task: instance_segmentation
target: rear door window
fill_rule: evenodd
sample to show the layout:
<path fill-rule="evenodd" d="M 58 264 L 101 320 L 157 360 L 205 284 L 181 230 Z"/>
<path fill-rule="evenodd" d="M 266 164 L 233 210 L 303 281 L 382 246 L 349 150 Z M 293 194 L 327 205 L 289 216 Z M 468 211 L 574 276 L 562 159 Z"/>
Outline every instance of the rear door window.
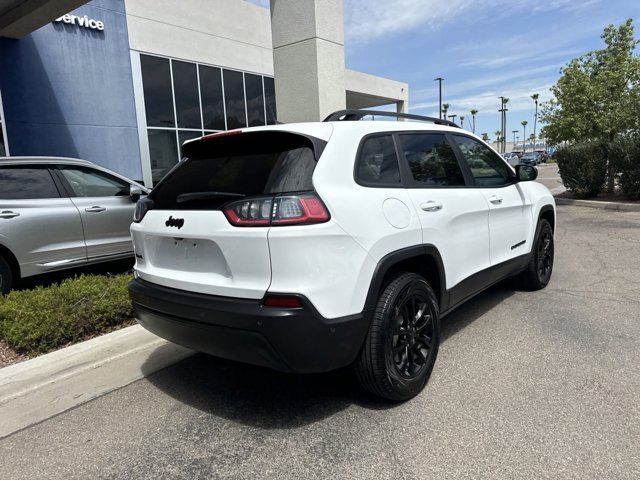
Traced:
<path fill-rule="evenodd" d="M 0 198 L 10 200 L 35 199 L 60 198 L 60 196 L 53 179 L 49 171 L 46 167 L 21 167 L 9 166 L 7 167 L 0 167 Z"/>
<path fill-rule="evenodd" d="M 384 135 L 378 135 L 366 138 L 362 143 L 359 152 L 356 168 L 356 178 L 359 183 L 366 186 L 377 186 L 400 187 L 401 181 L 398 160 L 393 139 L 389 133 Z"/>
<path fill-rule="evenodd" d="M 445 135 L 438 133 L 399 134 L 401 148 L 415 184 L 419 186 L 429 187 L 464 186 L 465 182 L 462 171 L 455 154 Z"/>
<path fill-rule="evenodd" d="M 150 196 L 154 201 L 155 209 L 215 209 L 232 200 L 248 196 L 269 195 L 313 190 L 312 176 L 316 165 L 316 156 L 313 142 L 303 136 L 282 132 L 256 132 L 201 140 L 184 146 L 185 160 L 156 187 Z"/>

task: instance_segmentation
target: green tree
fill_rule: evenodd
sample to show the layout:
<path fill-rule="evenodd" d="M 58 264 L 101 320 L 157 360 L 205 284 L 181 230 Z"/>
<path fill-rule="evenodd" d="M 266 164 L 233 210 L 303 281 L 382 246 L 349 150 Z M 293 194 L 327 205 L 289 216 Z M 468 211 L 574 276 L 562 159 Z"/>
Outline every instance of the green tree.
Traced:
<path fill-rule="evenodd" d="M 476 115 L 478 114 L 478 110 L 477 109 L 473 109 L 469 111 L 472 117 L 472 132 L 475 133 L 476 125 Z"/>
<path fill-rule="evenodd" d="M 463 115 L 461 115 L 460 118 L 461 124 L 461 128 L 464 128 L 464 121 L 466 117 Z"/>
<path fill-rule="evenodd" d="M 540 94 L 536 93 L 532 95 L 531 94 L 531 99 L 534 101 L 535 105 L 534 126 L 533 138 L 534 144 L 534 146 L 536 142 L 537 130 L 537 122 L 538 118 L 539 102 L 539 95 Z"/>
<path fill-rule="evenodd" d="M 488 142 L 490 139 L 489 135 L 486 133 L 482 133 L 482 136 L 481 137 L 483 141 Z"/>
<path fill-rule="evenodd" d="M 561 77 L 551 90 L 555 98 L 543 105 L 540 120 L 546 124 L 542 133 L 551 143 L 570 142 L 590 140 L 613 141 L 618 134 L 638 131 L 640 124 L 640 57 L 634 52 L 639 42 L 634 37 L 634 24 L 630 19 L 618 27 L 611 25 L 607 26 L 601 36 L 605 44 L 604 48 L 592 51 L 569 62 L 561 71 Z M 615 179 L 615 165 L 609 164 L 608 169 L 607 191 L 613 191 Z"/>
<path fill-rule="evenodd" d="M 446 103 L 443 103 L 442 106 L 443 117 L 446 121 L 447 117 L 447 113 L 449 108 L 450 108 L 450 104 Z"/>

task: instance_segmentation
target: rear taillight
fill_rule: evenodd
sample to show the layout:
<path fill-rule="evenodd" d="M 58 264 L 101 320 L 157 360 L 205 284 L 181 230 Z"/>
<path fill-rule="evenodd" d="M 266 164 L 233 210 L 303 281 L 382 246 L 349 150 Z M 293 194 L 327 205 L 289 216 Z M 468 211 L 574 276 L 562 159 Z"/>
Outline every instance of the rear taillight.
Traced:
<path fill-rule="evenodd" d="M 147 198 L 143 198 L 137 201 L 135 208 L 133 219 L 134 223 L 138 223 L 142 221 L 147 212 L 153 208 L 154 203 L 151 199 Z"/>
<path fill-rule="evenodd" d="M 224 209 L 224 213 L 231 224 L 238 226 L 268 226 L 271 220 L 273 201 L 273 196 L 266 198 L 258 198 L 239 201 L 228 205 Z"/>
<path fill-rule="evenodd" d="M 234 202 L 226 206 L 223 211 L 230 223 L 236 226 L 274 226 L 297 225 L 320 223 L 328 221 L 330 217 L 328 211 L 318 196 L 312 192 L 307 194 L 267 197 L 258 197 Z"/>

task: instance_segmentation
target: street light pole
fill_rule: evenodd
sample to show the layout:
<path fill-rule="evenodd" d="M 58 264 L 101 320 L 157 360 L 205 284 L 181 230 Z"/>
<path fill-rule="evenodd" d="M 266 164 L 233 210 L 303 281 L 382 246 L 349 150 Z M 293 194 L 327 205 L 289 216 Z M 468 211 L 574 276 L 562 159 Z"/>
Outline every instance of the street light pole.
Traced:
<path fill-rule="evenodd" d="M 514 134 L 513 140 L 514 138 L 513 145 L 512 151 L 514 151 L 516 146 L 516 135 L 519 131 L 520 130 L 515 130 L 511 132 Z"/>
<path fill-rule="evenodd" d="M 451 115 L 449 115 L 449 118 L 453 120 L 451 121 L 455 123 L 455 118 L 457 118 L 457 115 L 455 114 Z"/>
<path fill-rule="evenodd" d="M 442 113 L 443 115 L 442 106 L 442 81 L 445 79 L 441 77 L 438 77 L 434 79 L 434 81 L 438 81 L 439 85 L 439 118 L 442 119 Z"/>
<path fill-rule="evenodd" d="M 506 136 L 505 127 L 505 117 L 504 113 L 505 105 L 505 97 L 503 96 L 498 97 L 501 101 L 501 107 L 499 111 L 501 115 L 501 127 L 500 129 L 502 133 L 502 137 L 504 138 Z M 504 140 L 502 140 L 499 144 L 499 151 L 500 153 L 504 153 L 503 148 L 504 144 Z"/>

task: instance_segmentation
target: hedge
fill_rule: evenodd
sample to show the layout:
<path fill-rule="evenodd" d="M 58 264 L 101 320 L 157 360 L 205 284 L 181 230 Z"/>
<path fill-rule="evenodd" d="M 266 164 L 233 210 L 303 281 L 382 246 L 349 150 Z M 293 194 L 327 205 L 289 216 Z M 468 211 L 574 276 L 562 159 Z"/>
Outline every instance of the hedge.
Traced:
<path fill-rule="evenodd" d="M 132 321 L 133 313 L 126 286 L 131 279 L 129 273 L 114 276 L 100 275 L 84 275 L 64 280 L 59 284 L 46 287 L 37 287 L 33 290 L 13 291 L 4 296 L 0 296 L 0 338 L 16 351 L 32 355 L 46 352 L 107 332 Z"/>
<path fill-rule="evenodd" d="M 597 141 L 591 141 L 569 145 L 561 148 L 556 152 L 555 157 L 564 186 L 575 194 L 582 197 L 594 197 L 603 190 L 606 182 L 607 162 L 609 150 L 607 144 Z"/>
<path fill-rule="evenodd" d="M 575 195 L 583 197 L 595 197 L 605 188 L 608 161 L 615 170 L 617 184 L 622 194 L 633 199 L 640 199 L 640 134 L 619 135 L 613 142 L 591 141 L 586 141 L 573 144 L 558 149 L 555 155 L 559 168 L 559 172 L 565 186 Z"/>
<path fill-rule="evenodd" d="M 614 144 L 612 154 L 616 159 L 618 175 L 618 184 L 623 194 L 631 198 L 640 199 L 640 134 L 619 138 Z"/>

